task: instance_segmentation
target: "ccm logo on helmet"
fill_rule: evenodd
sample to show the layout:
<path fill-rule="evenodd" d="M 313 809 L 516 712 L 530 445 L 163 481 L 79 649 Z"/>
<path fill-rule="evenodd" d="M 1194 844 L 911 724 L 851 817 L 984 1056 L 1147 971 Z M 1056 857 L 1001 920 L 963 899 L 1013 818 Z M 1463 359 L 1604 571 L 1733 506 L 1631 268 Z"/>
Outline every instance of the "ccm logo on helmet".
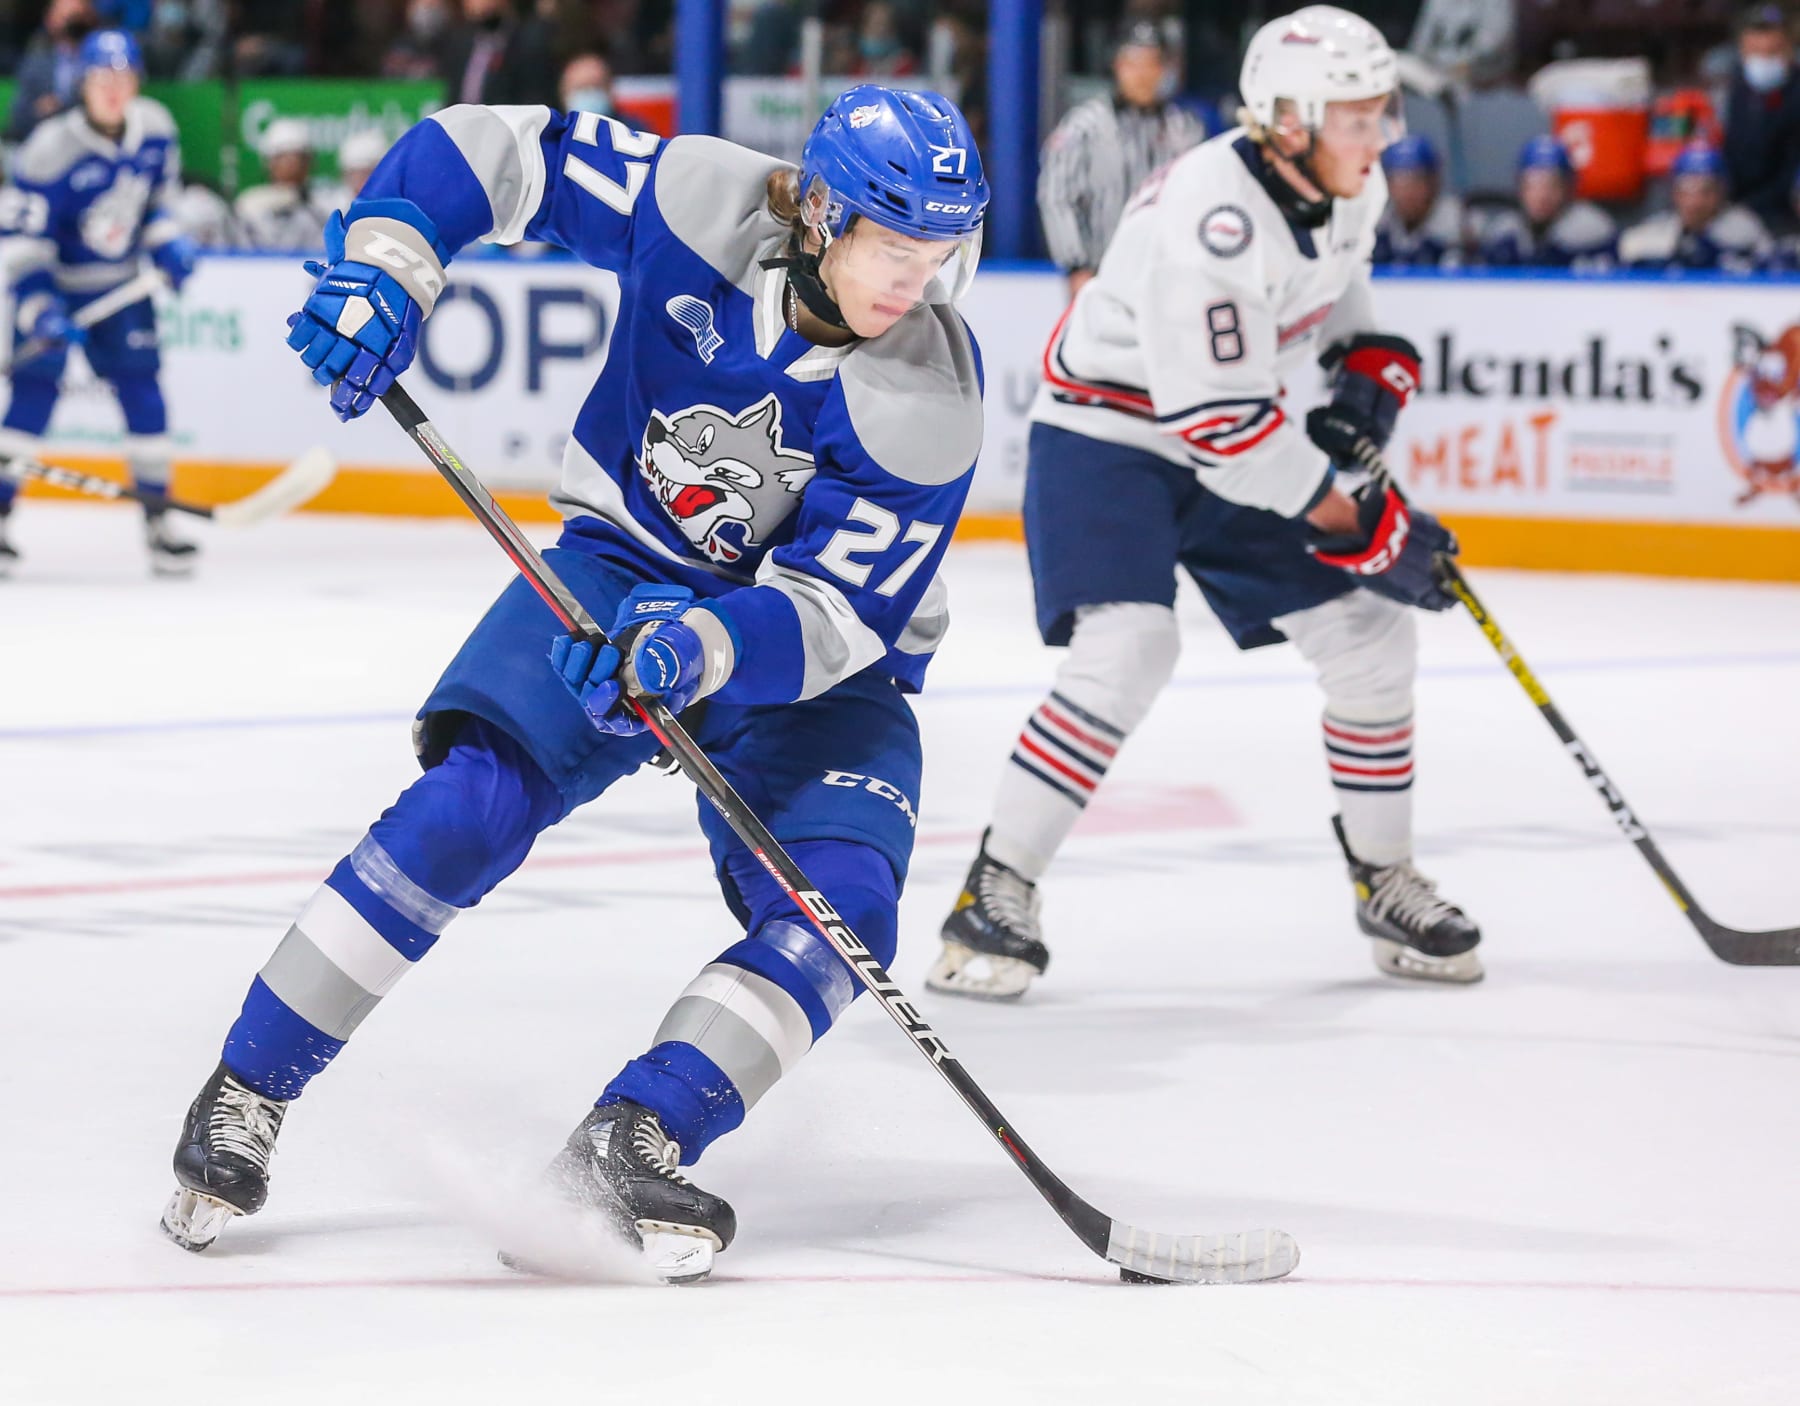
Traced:
<path fill-rule="evenodd" d="M 924 209 L 929 212 L 938 212 L 954 214 L 967 214 L 974 208 L 972 204 L 963 203 L 959 204 L 928 200 L 924 202 Z"/>

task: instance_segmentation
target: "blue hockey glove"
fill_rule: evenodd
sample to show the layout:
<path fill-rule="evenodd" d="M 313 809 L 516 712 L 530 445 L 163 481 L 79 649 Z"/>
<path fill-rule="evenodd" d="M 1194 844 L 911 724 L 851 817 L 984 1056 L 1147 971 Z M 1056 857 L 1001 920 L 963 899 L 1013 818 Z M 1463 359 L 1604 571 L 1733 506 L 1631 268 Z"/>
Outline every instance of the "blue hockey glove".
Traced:
<path fill-rule="evenodd" d="M 1319 561 L 1351 573 L 1365 586 L 1400 603 L 1434 611 L 1453 608 L 1458 602 L 1438 581 L 1434 565 L 1439 554 L 1455 557 L 1459 549 L 1454 535 L 1431 514 L 1411 506 L 1379 482 L 1369 482 L 1352 494 L 1358 510 L 1359 530 L 1356 534 L 1328 535 L 1316 534 L 1306 547 Z"/>
<path fill-rule="evenodd" d="M 646 723 L 621 699 L 625 683 L 635 680 L 640 692 L 659 696 L 672 712 L 679 713 L 693 701 L 705 674 L 705 646 L 698 633 L 679 618 L 694 604 L 693 592 L 685 587 L 640 583 L 621 603 L 610 630 L 611 642 L 596 652 L 592 643 L 562 635 L 552 643 L 550 662 L 601 731 L 616 735 L 631 735 L 646 731 Z"/>
<path fill-rule="evenodd" d="M 178 291 L 195 269 L 199 254 L 199 247 L 193 240 L 184 235 L 178 235 L 150 250 L 153 265 L 165 275 L 173 289 Z"/>
<path fill-rule="evenodd" d="M 1420 384 L 1421 364 L 1418 352 L 1406 338 L 1384 334 L 1361 334 L 1329 348 L 1319 361 L 1332 379 L 1332 401 L 1311 411 L 1305 419 L 1308 437 L 1340 467 L 1369 468 L 1390 439 L 1398 416 Z"/>
<path fill-rule="evenodd" d="M 342 213 L 334 212 L 326 224 L 326 262 L 308 261 L 305 266 L 319 281 L 299 312 L 288 319 L 288 345 L 299 353 L 319 384 L 331 387 L 330 406 L 344 422 L 364 414 L 411 363 L 416 353 L 422 318 L 429 313 L 443 287 L 446 253 L 437 246 L 435 228 L 419 208 L 401 199 L 358 202 L 348 225 Z"/>
<path fill-rule="evenodd" d="M 14 366 L 22 366 L 44 358 L 59 356 L 66 347 L 85 342 L 87 332 L 70 319 L 66 305 L 60 296 L 48 292 L 18 298 L 21 315 L 20 327 L 25 335 L 24 343 L 18 349 L 21 354 Z"/>

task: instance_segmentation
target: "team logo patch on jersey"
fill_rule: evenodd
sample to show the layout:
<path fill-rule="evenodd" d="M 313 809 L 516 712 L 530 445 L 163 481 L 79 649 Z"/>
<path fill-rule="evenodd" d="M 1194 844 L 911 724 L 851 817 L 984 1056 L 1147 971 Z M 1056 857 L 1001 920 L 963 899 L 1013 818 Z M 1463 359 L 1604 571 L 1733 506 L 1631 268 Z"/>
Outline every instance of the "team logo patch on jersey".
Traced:
<path fill-rule="evenodd" d="M 800 495 L 816 470 L 811 455 L 782 446 L 782 406 L 773 392 L 737 414 L 709 404 L 694 405 L 668 415 L 654 409 L 645 430 L 638 466 L 641 476 L 687 541 L 714 563 L 732 564 L 763 543 L 798 506 Z"/>
<path fill-rule="evenodd" d="M 703 362 L 710 365 L 716 352 L 724 345 L 724 338 L 716 332 L 714 325 L 714 310 L 711 305 L 693 295 L 679 294 L 669 299 L 664 307 L 672 319 L 690 332 L 694 339 L 697 351 Z"/>
<path fill-rule="evenodd" d="M 1251 241 L 1253 230 L 1252 222 L 1246 211 L 1235 205 L 1225 204 L 1213 208 L 1202 218 L 1199 228 L 1199 236 L 1202 243 L 1209 251 L 1221 258 L 1233 257 L 1243 252 Z"/>

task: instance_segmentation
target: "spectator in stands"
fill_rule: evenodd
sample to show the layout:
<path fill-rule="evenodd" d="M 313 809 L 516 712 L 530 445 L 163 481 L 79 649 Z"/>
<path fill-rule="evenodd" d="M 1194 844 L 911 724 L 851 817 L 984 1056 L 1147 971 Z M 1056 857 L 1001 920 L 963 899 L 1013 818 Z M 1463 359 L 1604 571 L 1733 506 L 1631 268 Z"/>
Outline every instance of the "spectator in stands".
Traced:
<path fill-rule="evenodd" d="M 865 0 L 857 37 L 857 60 L 854 77 L 887 79 L 911 76 L 917 71 L 917 59 L 903 42 L 894 8 L 887 0 Z"/>
<path fill-rule="evenodd" d="M 1570 268 L 1583 272 L 1605 271 L 1615 261 L 1618 232 L 1614 219 L 1593 202 L 1573 199 L 1575 172 L 1568 152 L 1557 138 L 1547 134 L 1532 138 L 1521 150 L 1518 166 L 1518 208 L 1501 211 L 1486 224 L 1479 241 L 1480 261 L 1492 267 L 1528 266 Z"/>
<path fill-rule="evenodd" d="M 1631 268 L 1713 270 L 1744 273 L 1765 265 L 1774 248 L 1763 222 L 1745 207 L 1727 204 L 1726 165 L 1718 149 L 1695 143 L 1682 151 L 1671 169 L 1671 211 L 1647 219 L 1624 232 L 1619 243 L 1619 260 Z"/>
<path fill-rule="evenodd" d="M 68 108 L 74 101 L 80 83 L 76 57 L 81 41 L 97 22 L 90 0 L 50 0 L 39 28 L 28 41 L 17 72 L 15 92 L 5 135 L 8 142 L 21 143 L 39 122 Z"/>
<path fill-rule="evenodd" d="M 611 115 L 615 112 L 613 93 L 613 73 L 607 60 L 597 52 L 586 52 L 575 55 L 564 65 L 559 83 L 559 107 L 566 112 L 583 111 Z"/>
<path fill-rule="evenodd" d="M 1424 134 L 1408 134 L 1388 147 L 1381 158 L 1389 190 L 1389 203 L 1378 224 L 1373 260 L 1376 264 L 1409 267 L 1455 267 L 1461 264 L 1465 247 L 1464 214 L 1459 198 L 1442 192 L 1440 154 Z"/>
<path fill-rule="evenodd" d="M 1043 151 L 1037 198 L 1050 255 L 1067 276 L 1072 297 L 1093 276 L 1131 194 L 1152 172 L 1205 139 L 1204 124 L 1190 112 L 1168 101 L 1164 92 L 1172 70 L 1162 31 L 1153 21 L 1135 21 L 1121 31 L 1112 61 L 1113 92 L 1072 108 L 1049 136 Z"/>
<path fill-rule="evenodd" d="M 449 0 L 408 0 L 404 30 L 393 39 L 381 60 L 380 71 L 385 78 L 420 80 L 443 77 L 446 71 L 445 52 L 453 11 Z"/>
<path fill-rule="evenodd" d="M 231 0 L 231 28 L 236 72 L 242 76 L 300 76 L 306 72 L 306 23 L 309 6 L 290 0 Z"/>
<path fill-rule="evenodd" d="M 1786 223 L 1789 217 L 1788 195 L 1800 164 L 1800 74 L 1795 71 L 1793 46 L 1781 8 L 1762 4 L 1744 15 L 1738 30 L 1738 62 L 1727 96 L 1723 157 L 1728 176 L 1730 198 L 1772 225 Z"/>
<path fill-rule="evenodd" d="M 147 71 L 151 78 L 194 82 L 212 77 L 219 73 L 228 39 L 229 0 L 163 0 L 156 5 L 142 42 Z"/>
<path fill-rule="evenodd" d="M 329 192 L 316 190 L 310 178 L 312 161 L 310 133 L 304 120 L 283 117 L 268 124 L 258 148 L 269 174 L 268 183 L 247 188 L 237 198 L 235 211 L 244 241 L 250 248 L 281 251 L 314 251 L 323 247 L 324 222 L 332 208 Z"/>
<path fill-rule="evenodd" d="M 527 104 L 555 104 L 557 67 L 552 58 L 552 26 L 534 12 L 520 21 L 510 0 L 463 0 L 463 24 L 452 30 L 446 45 L 446 103 Z"/>

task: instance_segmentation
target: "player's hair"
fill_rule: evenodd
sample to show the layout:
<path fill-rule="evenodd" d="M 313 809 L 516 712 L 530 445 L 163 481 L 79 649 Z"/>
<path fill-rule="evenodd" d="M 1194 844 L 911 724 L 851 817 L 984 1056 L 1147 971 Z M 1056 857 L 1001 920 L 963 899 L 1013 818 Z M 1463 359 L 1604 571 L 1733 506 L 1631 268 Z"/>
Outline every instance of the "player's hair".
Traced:
<path fill-rule="evenodd" d="M 766 189 L 767 207 L 774 218 L 787 225 L 798 235 L 804 235 L 800 209 L 798 172 L 791 168 L 779 168 L 768 175 Z"/>

